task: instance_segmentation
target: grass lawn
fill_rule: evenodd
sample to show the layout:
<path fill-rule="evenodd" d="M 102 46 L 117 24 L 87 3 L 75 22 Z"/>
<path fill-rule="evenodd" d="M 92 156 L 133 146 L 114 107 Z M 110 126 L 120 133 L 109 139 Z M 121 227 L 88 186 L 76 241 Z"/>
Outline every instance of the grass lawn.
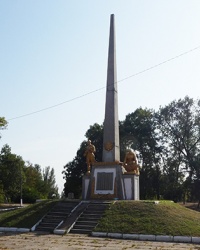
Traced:
<path fill-rule="evenodd" d="M 58 201 L 47 200 L 42 202 L 20 208 L 16 210 L 7 211 L 3 212 L 0 212 L 0 227 L 11 227 L 26 228 L 30 228 L 36 224 Z"/>
<path fill-rule="evenodd" d="M 152 201 L 118 201 L 111 205 L 110 209 L 106 211 L 105 215 L 100 221 L 95 231 L 106 232 L 121 233 L 125 233 L 167 235 L 200 236 L 200 213 L 196 211 L 186 208 L 181 205 L 168 201 L 162 201 L 156 204 Z"/>
<path fill-rule="evenodd" d="M 95 231 L 117 233 L 125 233 L 166 235 L 200 236 L 200 212 L 187 208 L 179 204 L 168 201 L 161 201 L 157 204 L 152 201 L 115 201 L 106 212 L 95 229 Z M 16 210 L 4 212 L 0 212 L 0 227 L 13 227 L 30 228 L 44 216 L 58 201 L 49 200 L 27 206 Z"/>

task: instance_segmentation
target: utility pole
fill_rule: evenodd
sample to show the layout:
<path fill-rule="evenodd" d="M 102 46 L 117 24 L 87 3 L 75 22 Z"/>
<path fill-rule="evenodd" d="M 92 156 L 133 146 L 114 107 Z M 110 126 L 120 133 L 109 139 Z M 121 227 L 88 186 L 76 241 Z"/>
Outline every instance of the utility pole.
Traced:
<path fill-rule="evenodd" d="M 20 166 L 20 204 L 21 208 L 23 205 L 22 192 L 22 166 Z"/>

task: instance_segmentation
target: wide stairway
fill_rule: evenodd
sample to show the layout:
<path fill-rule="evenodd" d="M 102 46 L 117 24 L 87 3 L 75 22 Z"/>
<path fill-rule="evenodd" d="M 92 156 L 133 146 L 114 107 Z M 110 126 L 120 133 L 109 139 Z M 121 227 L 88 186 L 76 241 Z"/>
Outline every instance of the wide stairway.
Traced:
<path fill-rule="evenodd" d="M 98 223 L 104 213 L 105 209 L 107 209 L 111 203 L 112 202 L 103 202 L 99 201 L 101 202 L 90 202 L 83 212 L 80 215 L 76 221 L 73 227 L 70 231 L 70 233 L 83 234 L 90 234 L 95 227 Z"/>
<path fill-rule="evenodd" d="M 43 231 L 47 232 L 52 233 L 57 226 L 63 221 L 67 219 L 67 218 L 75 207 L 78 205 L 78 202 L 75 202 L 64 201 L 60 202 L 51 210 L 44 216 L 42 220 L 36 228 L 35 231 Z"/>

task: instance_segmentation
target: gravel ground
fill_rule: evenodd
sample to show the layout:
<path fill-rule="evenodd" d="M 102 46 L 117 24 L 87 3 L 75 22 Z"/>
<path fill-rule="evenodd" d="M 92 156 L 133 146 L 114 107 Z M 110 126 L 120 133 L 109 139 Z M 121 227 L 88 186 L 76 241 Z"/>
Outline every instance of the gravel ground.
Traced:
<path fill-rule="evenodd" d="M 92 249 L 119 250 L 126 250 L 131 249 L 138 250 L 136 249 L 145 250 L 149 249 L 154 250 L 187 250 L 200 250 L 200 244 L 175 243 L 159 242 L 142 241 L 126 240 L 118 239 L 100 238 L 92 237 L 84 235 L 76 234 L 59 235 L 51 234 L 23 233 L 0 233 L 0 250 L 36 250 L 64 250 L 85 249 L 89 250 Z"/>

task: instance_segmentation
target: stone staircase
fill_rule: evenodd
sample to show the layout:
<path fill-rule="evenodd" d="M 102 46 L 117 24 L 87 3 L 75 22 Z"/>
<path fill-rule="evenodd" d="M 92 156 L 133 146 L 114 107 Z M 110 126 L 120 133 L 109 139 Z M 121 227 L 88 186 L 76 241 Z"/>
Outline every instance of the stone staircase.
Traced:
<path fill-rule="evenodd" d="M 77 206 L 79 202 L 76 202 L 62 201 L 60 202 L 54 206 L 54 208 L 47 213 L 43 218 L 41 222 L 36 226 L 35 231 L 40 231 L 52 233 L 57 226 L 63 221 L 67 219 L 73 209 Z"/>
<path fill-rule="evenodd" d="M 70 233 L 81 234 L 90 234 L 95 227 L 98 223 L 98 222 L 104 213 L 105 209 L 107 209 L 111 203 L 112 202 L 104 202 L 98 201 L 100 202 L 90 202 L 83 212 L 80 215 L 76 221 L 73 227 L 70 231 Z"/>

